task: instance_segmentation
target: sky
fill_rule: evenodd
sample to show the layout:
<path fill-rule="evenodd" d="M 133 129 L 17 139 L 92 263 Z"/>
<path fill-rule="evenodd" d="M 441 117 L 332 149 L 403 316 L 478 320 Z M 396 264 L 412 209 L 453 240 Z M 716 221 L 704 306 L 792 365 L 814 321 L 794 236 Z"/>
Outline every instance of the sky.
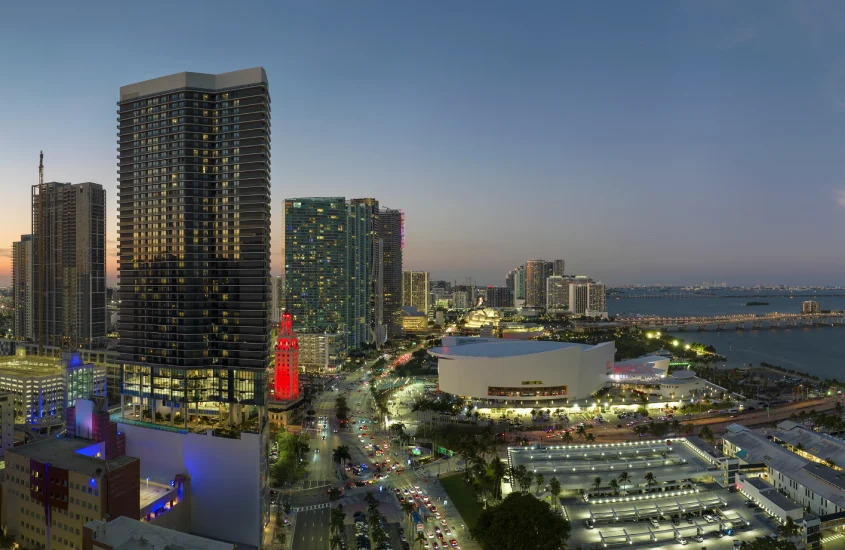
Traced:
<path fill-rule="evenodd" d="M 282 271 L 282 199 L 303 196 L 377 197 L 382 205 L 406 211 L 405 269 L 430 271 L 433 278 L 503 285 L 507 271 L 531 258 L 566 259 L 567 273 L 589 275 L 609 283 L 679 283 L 713 279 L 734 283 L 845 284 L 845 3 L 836 1 L 658 2 L 460 1 L 403 2 L 214 1 L 199 2 L 21 2 L 4 4 L 0 33 L 0 284 L 8 284 L 11 243 L 29 230 L 30 186 L 37 183 L 38 153 L 44 150 L 46 181 L 101 182 L 108 194 L 108 273 L 116 280 L 116 105 L 120 86 L 181 71 L 219 73 L 262 65 L 267 70 L 272 100 L 272 272 Z"/>

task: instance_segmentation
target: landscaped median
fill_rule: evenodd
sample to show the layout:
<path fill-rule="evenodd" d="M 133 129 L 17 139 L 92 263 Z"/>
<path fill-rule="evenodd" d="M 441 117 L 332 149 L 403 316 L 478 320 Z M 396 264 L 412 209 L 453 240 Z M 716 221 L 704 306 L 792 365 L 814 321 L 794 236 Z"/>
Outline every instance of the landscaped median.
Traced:
<path fill-rule="evenodd" d="M 459 473 L 440 478 L 440 483 L 448 495 L 449 499 L 449 505 L 454 505 L 469 529 L 474 527 L 481 512 L 481 506 L 476 500 L 474 495 L 470 487 Z"/>

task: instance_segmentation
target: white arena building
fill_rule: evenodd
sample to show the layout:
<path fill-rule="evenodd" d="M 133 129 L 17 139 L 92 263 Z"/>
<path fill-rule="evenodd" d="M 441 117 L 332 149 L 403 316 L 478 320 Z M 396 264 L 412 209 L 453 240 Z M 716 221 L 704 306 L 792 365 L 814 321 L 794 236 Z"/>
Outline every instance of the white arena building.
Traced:
<path fill-rule="evenodd" d="M 560 406 L 586 398 L 603 388 L 613 370 L 615 349 L 614 341 L 606 342 L 594 346 L 567 342 L 450 337 L 443 337 L 443 347 L 430 349 L 429 353 L 438 358 L 440 391 L 463 397 L 512 404 L 521 403 Z"/>

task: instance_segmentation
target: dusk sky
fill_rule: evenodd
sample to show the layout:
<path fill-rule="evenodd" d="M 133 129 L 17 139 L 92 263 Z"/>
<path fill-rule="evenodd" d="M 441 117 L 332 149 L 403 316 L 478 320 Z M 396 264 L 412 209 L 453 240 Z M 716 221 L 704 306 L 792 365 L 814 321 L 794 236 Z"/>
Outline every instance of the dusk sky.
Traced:
<path fill-rule="evenodd" d="M 435 278 L 503 285 L 506 271 L 530 258 L 565 258 L 568 273 L 590 275 L 609 283 L 653 283 L 715 280 L 744 283 L 845 284 L 845 2 L 734 2 L 498 2 L 488 0 L 460 2 L 54 2 L 4 3 L 0 30 L 0 284 L 8 284 L 11 242 L 30 231 L 30 186 L 37 183 L 38 151 L 44 150 L 46 181 L 99 182 L 108 190 L 109 281 L 116 280 L 116 104 L 120 86 L 181 71 L 217 73 L 257 66 L 267 69 L 272 100 L 273 273 L 282 271 L 282 200 L 291 196 L 377 197 L 382 205 L 406 210 L 405 269 L 429 270 Z"/>

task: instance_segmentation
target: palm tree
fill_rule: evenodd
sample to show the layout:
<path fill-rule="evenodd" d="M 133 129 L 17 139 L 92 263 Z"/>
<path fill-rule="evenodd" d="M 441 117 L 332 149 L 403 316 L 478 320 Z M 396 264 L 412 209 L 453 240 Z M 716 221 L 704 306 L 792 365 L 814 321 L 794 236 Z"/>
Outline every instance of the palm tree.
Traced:
<path fill-rule="evenodd" d="M 595 442 L 596 440 L 596 438 L 594 434 L 592 433 L 587 433 L 586 437 L 586 441 L 591 442 Z"/>
<path fill-rule="evenodd" d="M 555 509 L 559 506 L 559 496 L 561 492 L 561 487 L 560 483 L 556 477 L 552 477 L 549 483 L 549 487 Z"/>
<path fill-rule="evenodd" d="M 501 486 L 503 478 L 505 477 L 507 468 L 504 462 L 496 455 L 489 463 L 489 473 L 493 487 L 493 495 L 494 499 L 501 499 Z"/>
<path fill-rule="evenodd" d="M 333 450 L 332 459 L 338 466 L 342 465 L 343 463 L 351 461 L 351 455 L 349 447 L 342 444 Z"/>
<path fill-rule="evenodd" d="M 543 474 L 538 472 L 535 476 L 535 480 L 537 492 L 542 492 L 543 488 L 544 488 L 545 478 Z"/>
<path fill-rule="evenodd" d="M 338 507 L 336 508 L 332 508 L 330 512 L 330 525 L 331 533 L 335 535 L 343 533 L 344 529 L 344 524 L 346 515 L 342 508 Z"/>
<path fill-rule="evenodd" d="M 330 539 L 330 546 L 331 550 L 338 550 L 343 547 L 344 539 L 340 534 L 334 534 Z"/>
<path fill-rule="evenodd" d="M 526 470 L 523 475 L 524 476 L 524 480 L 520 482 L 520 487 L 523 492 L 530 492 L 531 485 L 533 481 L 534 477 L 534 472 Z"/>
<path fill-rule="evenodd" d="M 715 440 L 715 436 L 709 426 L 706 425 L 700 430 L 699 435 L 701 439 L 710 444 L 714 444 Z"/>
<path fill-rule="evenodd" d="M 799 525 L 795 523 L 791 516 L 787 516 L 786 521 L 779 528 L 780 533 L 786 538 L 790 538 L 797 535 L 801 529 Z"/>
<path fill-rule="evenodd" d="M 404 501 L 406 502 L 401 503 L 401 508 L 403 512 L 406 516 L 410 525 L 411 515 L 414 510 L 414 504 L 408 500 Z"/>
<path fill-rule="evenodd" d="M 587 432 L 585 426 L 581 425 L 576 428 L 576 434 L 577 436 L 586 438 L 587 434 Z"/>
<path fill-rule="evenodd" d="M 593 480 L 593 485 L 595 489 L 595 491 L 598 491 L 601 485 L 601 478 L 598 476 L 596 476 Z"/>
<path fill-rule="evenodd" d="M 617 480 L 615 479 L 611 479 L 609 483 L 609 485 L 612 490 L 614 495 L 617 495 L 619 491 L 619 484 Z"/>
<path fill-rule="evenodd" d="M 571 444 L 574 440 L 570 432 L 568 430 L 563 433 L 562 438 L 562 442 L 566 444 Z"/>
<path fill-rule="evenodd" d="M 623 487 L 630 482 L 630 476 L 627 471 L 624 471 L 619 474 L 618 479 L 620 486 Z"/>
<path fill-rule="evenodd" d="M 654 474 L 651 472 L 647 472 L 644 477 L 647 487 L 657 484 L 657 481 Z"/>
<path fill-rule="evenodd" d="M 419 542 L 419 544 L 421 550 L 427 539 L 426 538 L 425 534 L 421 532 L 418 532 L 415 540 Z"/>

